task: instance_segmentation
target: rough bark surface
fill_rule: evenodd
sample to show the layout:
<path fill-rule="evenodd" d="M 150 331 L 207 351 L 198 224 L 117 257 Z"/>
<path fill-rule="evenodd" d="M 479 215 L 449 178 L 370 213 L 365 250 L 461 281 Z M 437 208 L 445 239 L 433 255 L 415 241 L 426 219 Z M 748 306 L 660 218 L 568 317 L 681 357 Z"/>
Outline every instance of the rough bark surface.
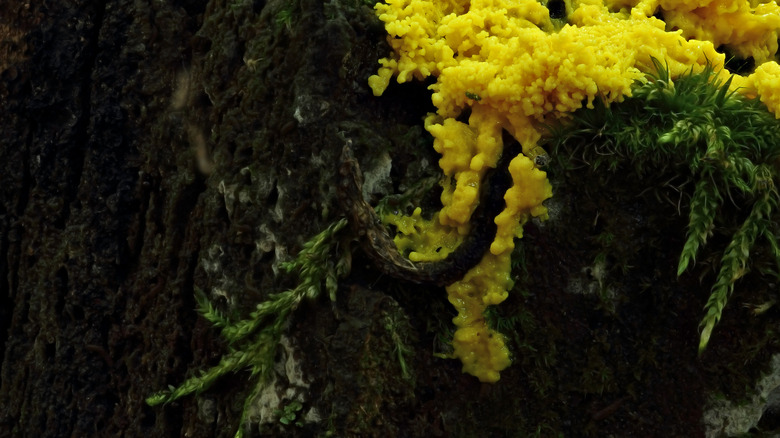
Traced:
<path fill-rule="evenodd" d="M 369 3 L 356 0 L 136 0 L 42 1 L 6 0 L 0 16 L 0 323 L 0 437 L 225 437 L 234 435 L 249 386 L 248 373 L 236 373 L 201 395 L 152 409 L 143 402 L 147 396 L 217 363 L 228 347 L 195 310 L 194 290 L 202 289 L 224 310 L 241 316 L 272 293 L 293 285 L 297 279 L 279 275 L 279 264 L 295 255 L 306 240 L 343 215 L 336 201 L 338 162 L 344 139 L 352 138 L 360 164 L 374 183 L 368 190 L 375 200 L 437 173 L 436 159 L 419 118 L 432 108 L 425 84 L 393 85 L 381 99 L 374 98 L 365 82 L 387 50 L 384 31 Z M 497 385 L 484 385 L 460 371 L 459 362 L 432 356 L 443 348 L 452 315 L 443 290 L 387 281 L 356 251 L 352 275 L 341 284 L 335 304 L 325 298 L 307 303 L 295 313 L 279 355 L 277 402 L 258 401 L 250 436 L 596 436 L 704 436 L 701 413 L 709 389 L 737 396 L 763 368 L 777 341 L 766 320 L 758 322 L 738 306 L 724 318 L 705 361 L 696 358 L 697 323 L 709 290 L 693 274 L 677 280 L 675 268 L 685 224 L 671 203 L 648 201 L 645 184 L 629 176 L 603 181 L 587 173 L 550 168 L 557 189 L 549 223 L 529 225 L 520 247 L 516 290 L 500 311 L 516 360 Z M 296 425 L 278 421 L 292 394 L 304 400 Z M 398 361 L 398 340 L 411 347 L 408 376 L 404 376 Z M 756 289 L 767 288 L 759 279 L 747 280 Z M 607 232 L 619 240 L 603 242 Z M 603 252 L 607 264 L 594 263 Z"/>

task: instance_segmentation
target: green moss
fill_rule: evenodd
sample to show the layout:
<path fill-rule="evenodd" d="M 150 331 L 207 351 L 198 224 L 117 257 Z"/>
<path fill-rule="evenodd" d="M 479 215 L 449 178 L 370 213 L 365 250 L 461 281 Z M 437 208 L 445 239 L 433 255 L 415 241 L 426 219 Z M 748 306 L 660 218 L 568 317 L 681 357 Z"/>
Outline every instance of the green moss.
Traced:
<path fill-rule="evenodd" d="M 304 299 L 314 299 L 326 293 L 334 300 L 339 278 L 346 276 L 350 270 L 350 247 L 338 239 L 338 232 L 347 225 L 346 219 L 340 219 L 307 242 L 294 260 L 282 265 L 283 269 L 298 276 L 300 283 L 293 289 L 270 295 L 269 300 L 259 303 L 246 320 L 234 321 L 220 312 L 202 292 L 196 293 L 201 315 L 216 327 L 221 329 L 221 334 L 230 345 L 230 352 L 223 356 L 219 364 L 190 378 L 180 385 L 150 396 L 145 401 L 151 406 L 168 403 L 188 395 L 204 391 L 225 375 L 245 369 L 251 370 L 251 376 L 260 382 L 245 400 L 240 424 L 235 436 L 239 438 L 243 436 L 251 405 L 265 384 L 271 381 L 275 356 L 285 327 L 291 314 Z M 285 411 L 286 418 L 295 420 L 295 413 Z"/>
<path fill-rule="evenodd" d="M 277 30 L 286 29 L 288 32 L 292 30 L 293 21 L 299 12 L 299 6 L 298 1 L 293 0 L 285 1 L 276 13 L 274 20 Z"/>
<path fill-rule="evenodd" d="M 401 376 L 405 379 L 411 379 L 412 375 L 411 370 L 407 363 L 408 358 L 414 353 L 404 334 L 409 331 L 409 323 L 401 312 L 388 312 L 383 319 L 383 325 L 394 347 L 393 350 L 397 358 L 398 363 L 401 370 Z"/>
<path fill-rule="evenodd" d="M 712 68 L 672 80 L 664 66 L 656 61 L 657 73 L 635 88 L 632 97 L 609 107 L 597 102 L 595 110 L 579 110 L 567 126 L 553 130 L 556 154 L 579 155 L 595 169 L 610 172 L 630 168 L 640 177 L 663 173 L 677 173 L 695 187 L 687 206 L 689 221 L 687 236 L 681 252 L 677 274 L 682 275 L 690 267 L 717 228 L 730 239 L 720 257 L 717 277 L 705 309 L 699 351 L 703 351 L 736 283 L 751 267 L 750 253 L 759 240 L 767 242 L 776 265 L 780 265 L 780 251 L 777 244 L 777 208 L 780 197 L 776 189 L 779 172 L 780 143 L 775 140 L 780 136 L 780 124 L 758 99 L 749 99 L 729 90 L 730 79 L 721 84 Z M 763 270 L 777 279 L 777 271 Z"/>
<path fill-rule="evenodd" d="M 279 422 L 284 425 L 294 425 L 301 428 L 303 424 L 299 416 L 303 407 L 302 403 L 298 401 L 291 401 L 289 404 L 285 405 L 283 409 L 279 409 L 274 412 L 279 416 Z"/>

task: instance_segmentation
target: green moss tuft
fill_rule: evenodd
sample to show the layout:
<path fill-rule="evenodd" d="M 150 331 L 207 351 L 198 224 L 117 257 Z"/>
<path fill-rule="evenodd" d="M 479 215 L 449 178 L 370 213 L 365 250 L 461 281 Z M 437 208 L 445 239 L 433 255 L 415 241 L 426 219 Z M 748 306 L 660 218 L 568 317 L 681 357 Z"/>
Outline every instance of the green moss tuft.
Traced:
<path fill-rule="evenodd" d="M 609 107 L 597 101 L 595 110 L 582 109 L 574 114 L 570 124 L 553 128 L 553 144 L 558 154 L 579 155 L 594 168 L 612 172 L 629 167 L 640 177 L 658 174 L 678 174 L 695 183 L 688 207 L 689 226 L 678 266 L 678 276 L 687 271 L 716 228 L 728 235 L 729 242 L 721 254 L 718 275 L 705 307 L 699 351 L 704 350 L 736 283 L 751 267 L 750 254 L 758 240 L 765 238 L 779 267 L 780 261 L 777 240 L 778 192 L 776 188 L 780 171 L 780 122 L 756 99 L 748 99 L 730 89 L 731 79 L 721 82 L 711 66 L 699 73 L 689 73 L 673 80 L 664 65 L 654 60 L 657 72 L 633 89 L 633 96 Z M 778 271 L 765 272 L 776 277 Z"/>

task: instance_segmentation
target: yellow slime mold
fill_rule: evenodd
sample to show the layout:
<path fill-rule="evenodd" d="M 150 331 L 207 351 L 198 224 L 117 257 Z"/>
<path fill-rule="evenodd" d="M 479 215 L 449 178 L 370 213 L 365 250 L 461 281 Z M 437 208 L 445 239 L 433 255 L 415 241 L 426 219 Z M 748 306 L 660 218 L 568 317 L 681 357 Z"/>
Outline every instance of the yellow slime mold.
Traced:
<path fill-rule="evenodd" d="M 411 252 L 417 260 L 431 261 L 444 257 L 470 229 L 469 221 L 479 201 L 479 187 L 487 170 L 495 166 L 503 150 L 501 131 L 506 128 L 523 146 L 523 153 L 509 164 L 514 186 L 505 193 L 506 209 L 495 218 L 498 230 L 489 252 L 464 278 L 447 287 L 449 299 L 458 311 L 453 342 L 454 355 L 463 361 L 463 370 L 486 382 L 495 382 L 511 361 L 502 336 L 487 327 L 483 314 L 487 306 L 502 303 L 511 287 L 510 258 L 514 239 L 522 236 L 522 225 L 531 217 L 547 217 L 543 201 L 553 194 L 545 173 L 535 167 L 531 157 L 541 137 L 539 123 L 561 118 L 598 98 L 609 104 L 631 95 L 631 86 L 654 70 L 653 57 L 666 65 L 673 79 L 689 70 L 700 71 L 710 64 L 725 80 L 729 74 L 723 69 L 725 57 L 714 48 L 723 44 L 735 54 L 754 57 L 758 67 L 749 77 L 735 76 L 730 86 L 748 95 L 758 95 L 780 118 L 780 68 L 774 61 L 780 24 L 780 10 L 775 2 L 760 3 L 735 0 L 668 1 L 664 0 L 610 1 L 567 1 L 567 24 L 556 29 L 545 6 L 534 0 L 392 0 L 376 5 L 377 16 L 385 23 L 392 55 L 380 61 L 381 67 L 368 81 L 375 95 L 380 96 L 394 76 L 399 83 L 434 76 L 438 79 L 430 87 L 437 114 L 428 116 L 424 126 L 432 135 L 443 173 L 442 209 L 428 222 L 418 213 L 396 240 L 398 247 Z M 392 215 L 384 217 L 385 222 L 399 224 L 408 219 Z M 471 109 L 468 124 L 455 120 L 467 109 Z M 440 245 L 449 249 L 443 255 L 434 252 Z M 652 16 L 659 12 L 666 22 Z"/>

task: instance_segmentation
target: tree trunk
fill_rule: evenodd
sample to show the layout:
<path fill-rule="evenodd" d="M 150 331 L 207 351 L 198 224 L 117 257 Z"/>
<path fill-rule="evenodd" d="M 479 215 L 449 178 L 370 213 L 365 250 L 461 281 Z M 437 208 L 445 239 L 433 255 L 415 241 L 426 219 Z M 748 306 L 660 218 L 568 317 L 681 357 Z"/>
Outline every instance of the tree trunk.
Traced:
<path fill-rule="evenodd" d="M 337 201 L 340 153 L 346 139 L 352 139 L 375 201 L 437 174 L 436 158 L 420 118 L 432 109 L 425 83 L 392 86 L 381 99 L 373 97 L 366 80 L 389 50 L 370 2 L 302 0 L 147 0 L 37 1 L 8 0 L 0 19 L 0 253 L 0 355 L 0 437 L 36 436 L 221 437 L 236 434 L 244 400 L 254 389 L 248 370 L 227 376 L 206 392 L 152 409 L 145 398 L 217 364 L 230 347 L 196 311 L 195 292 L 201 290 L 226 313 L 243 317 L 271 294 L 293 287 L 298 279 L 283 273 L 279 266 L 299 252 L 307 240 L 344 215 Z M 685 223 L 671 204 L 636 199 L 644 187 L 626 180 L 586 183 L 591 173 L 557 171 L 550 223 L 529 225 L 520 244 L 522 260 L 515 272 L 518 286 L 502 309 L 515 361 L 494 386 L 462 374 L 460 362 L 432 355 L 445 349 L 453 315 L 443 290 L 384 278 L 359 250 L 355 250 L 351 275 L 340 283 L 335 303 L 324 297 L 304 303 L 292 316 L 278 351 L 275 386 L 253 409 L 249 436 L 556 436 L 704 436 L 701 419 L 707 387 L 736 394 L 765 367 L 768 351 L 750 353 L 749 345 L 770 344 L 763 325 L 738 330 L 751 335 L 729 337 L 729 328 L 740 325 L 740 314 L 725 317 L 707 362 L 696 358 L 697 324 L 709 289 L 692 276 L 677 280 L 675 271 Z M 749 357 L 744 374 L 730 375 L 729 366 Z M 610 252 L 607 272 L 596 271 L 599 253 Z M 399 346 L 408 345 L 408 371 L 399 364 Z M 619 244 L 609 245 L 598 239 L 618 232 Z M 713 384 L 725 372 L 727 383 Z"/>

